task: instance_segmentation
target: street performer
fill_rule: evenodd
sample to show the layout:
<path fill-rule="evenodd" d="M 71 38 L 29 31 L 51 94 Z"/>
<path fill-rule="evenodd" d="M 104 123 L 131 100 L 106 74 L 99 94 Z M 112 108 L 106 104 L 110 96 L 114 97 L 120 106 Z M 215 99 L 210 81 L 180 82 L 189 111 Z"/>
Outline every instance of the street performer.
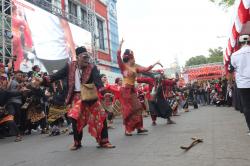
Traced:
<path fill-rule="evenodd" d="M 158 62 L 148 67 L 142 67 L 135 64 L 135 61 L 133 51 L 129 49 L 126 49 L 123 55 L 123 57 L 121 57 L 121 50 L 123 42 L 123 39 L 120 44 L 119 51 L 118 49 L 117 56 L 118 64 L 121 70 L 121 72 L 123 76 L 123 85 L 121 89 L 121 94 L 120 99 L 122 107 L 123 122 L 125 126 L 125 135 L 128 136 L 132 136 L 132 132 L 136 129 L 138 134 L 139 134 L 147 132 L 149 131 L 143 128 L 143 119 L 142 114 L 143 108 L 137 97 L 135 86 L 136 76 L 137 78 L 138 73 L 141 73 L 149 71 L 156 65 L 162 65 Z"/>
<path fill-rule="evenodd" d="M 167 124 L 175 124 L 175 123 L 171 118 L 172 110 L 168 102 L 167 98 L 167 94 L 169 94 L 169 88 L 166 88 L 172 86 L 175 84 L 175 81 L 168 79 L 164 77 L 164 73 L 161 73 L 161 76 L 158 78 L 142 77 L 138 77 L 137 80 L 138 83 L 144 83 L 148 84 L 149 88 L 148 89 L 147 96 L 149 103 L 149 108 L 151 116 L 152 121 L 152 125 L 155 126 L 156 124 L 157 117 L 160 117 L 164 119 L 167 119 Z"/>
<path fill-rule="evenodd" d="M 68 109 L 68 116 L 71 118 L 74 138 L 74 145 L 69 149 L 74 150 L 81 148 L 82 132 L 83 128 L 88 124 L 88 130 L 91 135 L 95 138 L 100 148 L 116 148 L 109 141 L 108 134 L 106 118 L 106 114 L 98 98 L 97 92 L 103 95 L 105 94 L 105 89 L 100 77 L 100 74 L 98 70 L 96 65 L 90 63 L 90 55 L 84 46 L 76 48 L 77 61 L 70 62 L 63 68 L 56 73 L 44 79 L 45 82 L 50 83 L 62 79 L 66 77 L 68 82 L 68 92 L 65 103 Z"/>

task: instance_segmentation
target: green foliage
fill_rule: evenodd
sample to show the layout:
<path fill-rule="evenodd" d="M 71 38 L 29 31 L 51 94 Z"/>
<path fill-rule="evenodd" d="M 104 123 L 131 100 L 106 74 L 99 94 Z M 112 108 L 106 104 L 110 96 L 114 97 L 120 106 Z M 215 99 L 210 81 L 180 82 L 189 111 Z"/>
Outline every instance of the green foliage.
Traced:
<path fill-rule="evenodd" d="M 230 7 L 231 6 L 235 3 L 235 0 L 210 0 L 210 1 L 219 5 L 220 6 Z"/>
<path fill-rule="evenodd" d="M 186 62 L 186 66 L 191 66 L 195 65 L 206 64 L 207 62 L 207 58 L 205 56 L 201 55 L 200 56 L 196 56 L 191 58 Z"/>
<path fill-rule="evenodd" d="M 209 52 L 209 57 L 207 59 L 207 63 L 209 63 L 222 62 L 223 60 L 223 52 L 221 47 L 220 47 L 216 49 L 211 49 L 210 47 Z"/>
<path fill-rule="evenodd" d="M 190 66 L 204 64 L 210 63 L 221 62 L 223 61 L 223 52 L 221 47 L 219 47 L 215 49 L 211 49 L 211 48 L 207 51 L 209 51 L 209 54 L 207 58 L 204 56 L 203 55 L 192 57 L 186 62 L 186 66 Z"/>

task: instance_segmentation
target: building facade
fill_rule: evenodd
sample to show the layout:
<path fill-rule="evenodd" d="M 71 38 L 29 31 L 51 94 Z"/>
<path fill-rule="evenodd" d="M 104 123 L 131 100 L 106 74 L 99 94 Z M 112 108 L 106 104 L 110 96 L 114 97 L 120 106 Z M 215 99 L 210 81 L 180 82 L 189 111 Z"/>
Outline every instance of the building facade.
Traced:
<path fill-rule="evenodd" d="M 107 75 L 108 79 L 112 84 L 116 78 L 121 76 L 117 63 L 116 53 L 119 46 L 118 26 L 117 22 L 116 7 L 117 0 L 95 0 L 95 7 L 96 23 L 94 41 L 97 52 L 96 51 L 97 57 L 97 63 L 101 73 Z M 87 13 L 85 9 L 72 0 L 64 0 L 65 8 L 67 12 L 73 15 L 78 19 L 86 21 L 87 17 Z M 64 1 L 62 0 L 52 0 L 55 5 L 58 4 L 56 1 Z M 86 0 L 81 0 L 82 4 L 86 5 Z"/>
<path fill-rule="evenodd" d="M 116 12 L 116 0 L 24 0 L 50 13 L 59 17 L 67 20 L 68 22 L 77 26 L 76 30 L 80 29 L 88 31 L 91 37 L 87 45 L 83 44 L 92 51 L 96 62 L 99 68 L 101 73 L 106 74 L 110 82 L 114 82 L 115 78 L 120 76 L 120 72 L 118 68 L 116 56 L 116 52 L 118 48 L 119 43 L 118 34 L 118 30 Z M 78 40 L 81 40 L 80 35 Z"/>
<path fill-rule="evenodd" d="M 96 19 L 95 22 L 95 33 L 93 41 L 95 45 L 97 57 L 97 63 L 101 73 L 107 75 L 108 79 L 111 83 L 114 82 L 115 78 L 121 76 L 119 68 L 118 69 L 116 54 L 119 44 L 118 28 L 116 10 L 116 0 L 94 0 L 94 7 Z M 87 10 L 83 6 L 87 4 L 87 0 L 81 0 L 79 5 L 79 1 L 71 0 L 52 0 L 52 4 L 64 7 L 67 12 L 73 15 L 70 21 L 74 20 L 74 17 L 81 20 L 85 23 L 87 20 Z"/>
<path fill-rule="evenodd" d="M 117 52 L 119 45 L 118 25 L 117 18 L 117 11 L 116 6 L 117 0 L 103 0 L 103 4 L 104 2 L 107 6 L 108 16 L 107 14 L 108 22 L 108 36 L 110 45 L 110 56 L 111 60 L 109 64 L 107 64 L 106 69 L 101 72 L 107 75 L 110 82 L 114 82 L 115 78 L 120 77 L 121 77 L 120 70 L 117 64 Z"/>

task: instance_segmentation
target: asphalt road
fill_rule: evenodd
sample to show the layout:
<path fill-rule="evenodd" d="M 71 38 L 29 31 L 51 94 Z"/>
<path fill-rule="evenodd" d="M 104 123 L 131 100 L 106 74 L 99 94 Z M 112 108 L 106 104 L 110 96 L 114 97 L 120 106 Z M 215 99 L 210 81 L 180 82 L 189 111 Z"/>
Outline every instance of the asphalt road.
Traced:
<path fill-rule="evenodd" d="M 250 166 L 250 136 L 246 136 L 247 128 L 245 122 L 244 116 L 231 108 L 223 107 L 219 108 L 213 106 L 203 107 L 197 110 L 192 110 L 188 113 L 180 113 L 181 116 L 172 118 L 178 124 L 171 125 L 167 125 L 165 120 L 159 118 L 156 126 L 151 126 L 151 118 L 144 118 L 144 127 L 150 130 L 148 135 L 139 135 L 135 134 L 131 137 L 125 137 L 121 119 L 115 119 L 115 129 L 109 130 L 110 140 L 118 148 L 105 150 L 96 148 L 97 145 L 94 139 L 89 135 L 85 128 L 83 139 L 83 148 L 78 151 L 70 151 L 69 148 L 72 142 L 73 138 L 65 133 L 59 136 L 51 137 L 44 135 L 40 135 L 35 133 L 30 136 L 26 136 L 22 142 L 14 143 L 14 137 L 8 138 L 0 141 L 0 166 L 157 166 L 219 166 Z M 203 143 L 198 144 L 186 152 L 179 147 L 183 145 L 187 145 L 191 143 L 191 137 L 198 137 L 204 139 Z"/>

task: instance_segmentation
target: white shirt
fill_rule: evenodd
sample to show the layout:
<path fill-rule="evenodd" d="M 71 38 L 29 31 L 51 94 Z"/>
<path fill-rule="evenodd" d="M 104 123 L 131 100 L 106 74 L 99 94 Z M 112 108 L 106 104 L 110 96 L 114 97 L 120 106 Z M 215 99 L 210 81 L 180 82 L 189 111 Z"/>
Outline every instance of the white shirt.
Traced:
<path fill-rule="evenodd" d="M 231 63 L 234 68 L 235 68 L 236 74 L 236 79 L 237 87 L 240 88 L 250 88 L 250 47 L 249 45 L 245 45 L 247 46 L 244 46 L 240 49 L 234 53 L 232 54 L 231 59 Z"/>
<path fill-rule="evenodd" d="M 73 91 L 80 92 L 81 88 L 81 82 L 80 78 L 81 78 L 80 74 L 82 71 L 77 68 L 75 72 L 75 90 Z"/>

